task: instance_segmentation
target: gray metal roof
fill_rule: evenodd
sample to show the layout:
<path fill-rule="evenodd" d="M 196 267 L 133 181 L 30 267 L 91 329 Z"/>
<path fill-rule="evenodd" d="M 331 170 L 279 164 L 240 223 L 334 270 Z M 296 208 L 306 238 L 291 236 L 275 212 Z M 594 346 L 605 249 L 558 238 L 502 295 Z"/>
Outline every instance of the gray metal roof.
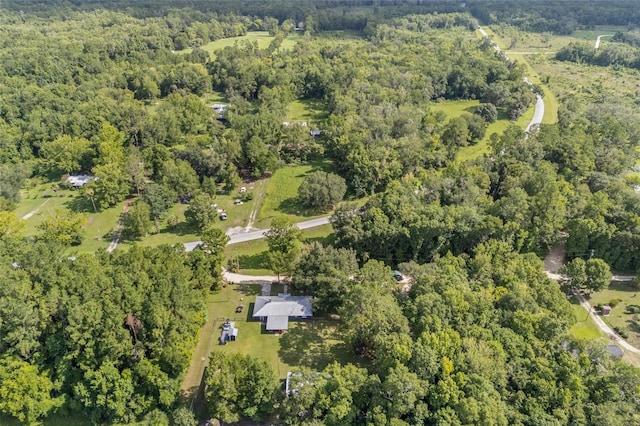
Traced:
<path fill-rule="evenodd" d="M 288 330 L 288 316 L 268 316 L 266 324 L 266 330 Z"/>
<path fill-rule="evenodd" d="M 621 348 L 616 345 L 612 344 L 608 345 L 607 344 L 607 348 L 610 353 L 611 356 L 616 357 L 622 357 L 624 354 Z"/>
<path fill-rule="evenodd" d="M 253 317 L 287 316 L 288 317 L 312 317 L 312 307 L 311 298 L 307 296 L 284 296 L 257 296 L 254 306 L 253 313 Z"/>

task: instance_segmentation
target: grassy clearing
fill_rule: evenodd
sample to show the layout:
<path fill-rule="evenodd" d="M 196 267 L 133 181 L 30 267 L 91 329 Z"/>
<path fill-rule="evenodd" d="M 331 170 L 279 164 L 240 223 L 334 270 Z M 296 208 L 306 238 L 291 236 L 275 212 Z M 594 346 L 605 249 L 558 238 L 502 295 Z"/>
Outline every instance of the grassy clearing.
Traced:
<path fill-rule="evenodd" d="M 286 373 L 296 366 L 306 366 L 319 371 L 332 361 L 355 362 L 348 352 L 342 341 L 336 338 L 338 334 L 337 323 L 333 321 L 318 320 L 308 321 L 290 321 L 289 332 L 281 336 L 267 333 L 260 321 L 254 321 L 251 315 L 255 296 L 261 294 L 261 285 L 230 285 L 211 297 L 209 301 L 207 324 L 203 327 L 198 351 L 194 353 L 192 363 L 207 363 L 201 359 L 207 357 L 210 351 L 219 351 L 230 354 L 241 354 L 250 355 L 267 361 L 281 379 L 286 377 Z M 239 330 L 238 341 L 228 343 L 222 346 L 217 344 L 220 328 L 226 318 L 236 321 L 236 326 Z M 182 390 L 190 389 L 199 382 L 196 374 L 183 384 Z M 242 314 L 235 313 L 237 306 L 242 304 L 245 308 Z M 274 286 L 271 293 L 275 295 L 283 290 L 278 286 Z"/>
<path fill-rule="evenodd" d="M 570 328 L 570 334 L 579 339 L 587 340 L 591 340 L 603 337 L 606 337 L 600 330 L 595 323 L 586 310 L 579 305 L 578 301 L 574 297 L 571 300 L 571 305 L 575 315 L 576 323 Z"/>
<path fill-rule="evenodd" d="M 574 31 L 571 37 L 574 38 L 586 40 L 592 40 L 595 42 L 598 36 L 606 34 L 614 35 L 618 32 L 627 32 L 630 28 L 623 26 L 597 26 L 592 30 L 578 30 Z M 601 39 L 606 41 L 606 38 Z"/>
<path fill-rule="evenodd" d="M 238 260 L 239 268 L 238 273 L 248 275 L 269 275 L 273 272 L 263 267 L 266 260 L 266 253 L 269 249 L 265 239 L 261 239 L 232 245 L 226 247 L 224 257 L 225 266 L 230 259 Z M 308 229 L 302 231 L 302 237 L 304 242 L 318 241 L 324 244 L 331 244 L 333 241 L 333 230 L 330 224 Z"/>
<path fill-rule="evenodd" d="M 264 199 L 257 222 L 256 227 L 261 228 L 266 228 L 274 216 L 285 215 L 297 222 L 303 217 L 306 219 L 310 219 L 314 217 L 319 217 L 328 213 L 305 210 L 299 203 L 297 197 L 298 188 L 306 176 L 312 172 L 319 170 L 331 171 L 331 163 L 327 161 L 318 160 L 299 165 L 289 165 L 281 168 L 276 171 L 269 180 Z"/>
<path fill-rule="evenodd" d="M 89 201 L 81 197 L 77 190 L 52 189 L 57 187 L 57 182 L 39 183 L 21 192 L 22 200 L 17 207 L 15 213 L 18 218 L 25 218 L 25 235 L 29 236 L 36 235 L 40 232 L 38 226 L 55 214 L 56 210 L 69 210 L 81 215 L 84 220 L 83 228 L 85 236 L 82 244 L 76 247 L 72 247 L 69 251 L 73 253 L 87 253 L 94 252 L 98 249 L 108 247 L 110 234 L 117 224 L 124 205 L 124 201 L 113 207 L 95 213 Z"/>
<path fill-rule="evenodd" d="M 228 46 L 233 46 L 237 43 L 245 41 L 253 42 L 257 42 L 259 49 L 266 49 L 274 38 L 272 35 L 271 37 L 267 31 L 249 31 L 246 35 L 238 37 L 234 37 L 215 40 L 200 47 L 209 53 L 210 57 L 214 60 L 216 51 Z M 298 35 L 294 33 L 289 35 L 282 43 L 280 49 L 289 50 L 293 48 L 299 39 Z M 187 49 L 176 51 L 175 54 L 186 54 L 191 53 L 192 49 L 188 47 Z"/>
<path fill-rule="evenodd" d="M 499 111 L 498 120 L 488 126 L 485 136 L 481 141 L 474 145 L 463 147 L 459 150 L 457 159 L 462 162 L 475 159 L 490 151 L 489 142 L 490 138 L 493 133 L 501 134 L 512 124 L 519 126 L 524 130 L 533 116 L 534 109 L 531 107 L 517 121 L 510 121 L 505 111 Z M 465 113 L 473 113 L 480 102 L 479 100 L 458 100 L 454 101 L 447 101 L 431 104 L 429 107 L 436 111 L 442 111 L 450 118 L 458 117 Z"/>
<path fill-rule="evenodd" d="M 625 330 L 628 334 L 627 342 L 637 347 L 640 347 L 640 314 L 634 314 L 626 313 L 627 307 L 635 306 L 640 308 L 640 302 L 639 291 L 635 288 L 631 287 L 628 283 L 613 281 L 608 289 L 595 293 L 591 296 L 590 303 L 593 305 L 603 304 L 602 305 L 608 304 L 613 300 L 619 300 L 617 306 L 613 307 L 609 316 L 603 317 L 603 320 L 609 325 L 613 327 L 619 327 Z"/>
<path fill-rule="evenodd" d="M 286 119 L 291 122 L 304 121 L 312 123 L 316 123 L 319 121 L 325 120 L 328 116 L 327 106 L 321 101 L 317 100 L 306 99 L 304 100 L 297 100 L 290 103 L 288 107 Z"/>
<path fill-rule="evenodd" d="M 236 190 L 230 194 L 217 195 L 214 201 L 218 206 L 216 207 L 225 211 L 229 218 L 225 221 L 216 220 L 212 225 L 226 231 L 230 228 L 242 227 L 246 227 L 252 211 L 259 208 L 266 185 L 266 180 L 259 180 L 253 182 L 241 184 L 250 192 L 254 194 L 254 199 L 246 202 L 240 205 L 235 205 L 235 200 L 239 198 L 239 194 Z M 185 219 L 184 212 L 188 208 L 188 204 L 175 204 L 168 213 L 167 217 L 174 215 L 179 219 L 177 225 L 173 228 L 168 225 L 166 218 L 161 224 L 159 233 L 150 235 L 140 241 L 134 242 L 143 246 L 155 246 L 163 244 L 180 244 L 199 240 L 199 231 L 188 225 Z M 131 242 L 123 241 L 124 247 L 133 243 Z"/>

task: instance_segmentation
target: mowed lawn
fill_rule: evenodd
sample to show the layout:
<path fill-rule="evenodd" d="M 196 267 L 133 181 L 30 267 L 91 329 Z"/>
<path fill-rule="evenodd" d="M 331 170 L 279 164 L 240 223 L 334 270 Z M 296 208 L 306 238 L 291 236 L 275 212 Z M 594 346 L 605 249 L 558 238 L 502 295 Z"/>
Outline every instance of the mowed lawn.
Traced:
<path fill-rule="evenodd" d="M 304 121 L 315 124 L 326 119 L 329 115 L 326 104 L 319 100 L 303 99 L 305 100 L 297 100 L 290 103 L 287 110 L 287 121 L 294 122 L 299 122 Z"/>
<path fill-rule="evenodd" d="M 586 340 L 591 340 L 603 337 L 606 337 L 597 326 L 587 311 L 582 307 L 580 305 L 576 299 L 572 297 L 571 301 L 571 305 L 575 315 L 576 323 L 570 328 L 570 334 L 579 339 Z"/>
<path fill-rule="evenodd" d="M 304 164 L 296 165 L 287 165 L 275 171 L 269 181 L 256 226 L 258 228 L 266 228 L 275 216 L 286 215 L 296 222 L 322 216 L 329 213 L 306 210 L 299 202 L 297 196 L 299 187 L 305 178 L 311 173 L 318 170 L 322 170 L 327 172 L 331 172 L 331 161 L 316 160 Z"/>
<path fill-rule="evenodd" d="M 286 377 L 287 372 L 296 367 L 306 366 L 315 370 L 320 370 L 333 361 L 346 362 L 358 362 L 347 349 L 339 336 L 339 322 L 333 320 L 315 319 L 289 322 L 289 332 L 279 336 L 265 331 L 264 326 L 260 321 L 255 321 L 251 316 L 256 295 L 261 295 L 261 285 L 230 285 L 210 297 L 207 324 L 202 328 L 208 332 L 200 336 L 199 350 L 194 355 L 193 362 L 203 362 L 211 351 L 220 351 L 224 353 L 250 355 L 268 362 L 273 368 L 276 375 L 282 379 Z M 222 324 L 227 319 L 234 320 L 239 331 L 237 341 L 222 345 L 218 344 Z M 190 389 L 198 380 L 195 374 L 188 383 L 183 384 L 183 389 Z M 278 286 L 273 286 L 271 293 L 275 295 L 283 290 Z M 241 305 L 245 306 L 242 313 L 237 313 L 236 308 Z"/>
<path fill-rule="evenodd" d="M 249 31 L 245 36 L 233 37 L 220 39 L 204 44 L 201 48 L 209 53 L 210 57 L 214 60 L 216 51 L 228 46 L 233 46 L 237 43 L 245 41 L 253 42 L 257 42 L 259 49 L 266 49 L 274 38 L 266 31 Z M 297 42 L 299 37 L 296 33 L 292 33 L 288 37 L 284 39 L 280 47 L 281 49 L 288 50 L 292 49 Z M 192 49 L 188 48 L 186 49 L 174 52 L 177 54 L 186 54 L 191 53 Z"/>
<path fill-rule="evenodd" d="M 640 291 L 627 283 L 613 281 L 608 289 L 592 294 L 590 301 L 591 305 L 604 305 L 609 304 L 613 300 L 619 300 L 617 305 L 613 307 L 609 316 L 602 317 L 605 322 L 611 326 L 619 327 L 625 330 L 628 335 L 627 341 L 636 347 L 640 347 L 640 314 L 628 313 L 627 308 L 636 308 L 640 309 Z"/>
<path fill-rule="evenodd" d="M 51 183 L 39 184 L 21 192 L 22 199 L 15 211 L 16 216 L 25 221 L 25 235 L 30 236 L 40 233 L 39 226 L 47 219 L 53 216 L 57 210 L 71 211 L 80 215 L 83 219 L 82 227 L 84 234 L 82 245 L 69 248 L 70 254 L 85 253 L 92 253 L 101 248 L 107 248 L 109 244 L 111 235 L 120 218 L 125 202 L 119 203 L 114 207 L 94 212 L 90 202 L 82 197 L 77 190 L 52 189 L 59 183 Z"/>

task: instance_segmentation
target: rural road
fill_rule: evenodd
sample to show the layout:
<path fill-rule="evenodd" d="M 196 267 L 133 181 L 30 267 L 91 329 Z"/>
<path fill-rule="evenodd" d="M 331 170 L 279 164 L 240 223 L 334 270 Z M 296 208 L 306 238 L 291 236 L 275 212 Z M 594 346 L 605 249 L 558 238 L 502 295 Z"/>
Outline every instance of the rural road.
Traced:
<path fill-rule="evenodd" d="M 544 115 L 545 107 L 544 100 L 540 94 L 536 94 L 536 103 L 534 109 L 534 114 L 532 119 L 528 125 L 525 130 L 525 134 L 529 133 L 532 127 L 539 126 L 541 123 Z"/>
<path fill-rule="evenodd" d="M 614 35 L 610 34 L 604 34 L 606 35 L 601 35 L 597 36 L 597 38 L 595 43 L 595 47 L 596 51 L 600 46 L 602 36 L 603 37 L 611 37 Z"/>
<path fill-rule="evenodd" d="M 536 94 L 536 103 L 534 107 L 534 115 L 532 119 L 525 129 L 525 134 L 528 134 L 532 128 L 534 128 L 540 125 L 542 121 L 544 114 L 545 107 L 543 98 L 540 94 Z M 480 26 L 478 26 L 477 29 L 482 35 L 484 37 L 489 40 L 494 49 L 498 52 L 504 55 L 507 60 L 511 61 L 503 50 L 499 48 L 497 44 L 492 40 L 484 29 Z M 533 85 L 526 76 L 523 80 L 532 87 Z"/>
<path fill-rule="evenodd" d="M 230 239 L 227 245 L 235 244 L 250 241 L 264 238 L 264 233 L 269 229 L 263 229 L 247 232 L 240 232 L 232 234 L 228 234 Z M 330 223 L 330 216 L 321 217 L 302 222 L 296 224 L 298 228 L 303 230 L 320 226 Z M 202 241 L 196 241 L 184 244 L 186 251 L 191 251 L 197 247 Z"/>
<path fill-rule="evenodd" d="M 604 334 L 608 336 L 625 349 L 636 354 L 640 354 L 640 350 L 627 342 L 621 337 L 603 320 L 601 316 L 597 314 L 588 301 L 586 301 L 582 295 L 574 291 L 573 293 L 581 305 L 588 313 L 598 327 Z M 548 277 L 556 281 L 564 280 L 566 277 L 558 273 L 566 257 L 566 245 L 562 243 L 553 247 L 544 259 L 544 264 L 545 272 Z M 611 281 L 632 281 L 636 277 L 632 275 L 613 275 Z"/>

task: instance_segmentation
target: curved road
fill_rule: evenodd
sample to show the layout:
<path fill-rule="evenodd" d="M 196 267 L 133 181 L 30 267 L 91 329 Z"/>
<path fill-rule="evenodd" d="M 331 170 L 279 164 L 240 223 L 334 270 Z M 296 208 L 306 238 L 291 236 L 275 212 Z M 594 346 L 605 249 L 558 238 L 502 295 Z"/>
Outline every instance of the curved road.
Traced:
<path fill-rule="evenodd" d="M 532 119 L 528 125 L 525 130 L 525 134 L 528 135 L 531 129 L 536 127 L 540 125 L 542 121 L 544 114 L 545 107 L 543 98 L 540 94 L 536 94 L 536 103 L 534 107 L 534 115 Z M 511 61 L 503 50 L 499 48 L 497 44 L 491 39 L 486 31 L 482 27 L 478 25 L 477 30 L 481 33 L 483 37 L 487 39 L 495 50 L 503 55 L 509 61 Z M 524 81 L 531 86 L 533 86 L 527 77 L 525 77 Z"/>
<path fill-rule="evenodd" d="M 610 34 L 603 34 L 605 35 L 601 35 L 597 36 L 597 39 L 595 43 L 595 47 L 596 51 L 600 46 L 602 36 L 603 37 L 611 37 L 614 35 Z"/>

